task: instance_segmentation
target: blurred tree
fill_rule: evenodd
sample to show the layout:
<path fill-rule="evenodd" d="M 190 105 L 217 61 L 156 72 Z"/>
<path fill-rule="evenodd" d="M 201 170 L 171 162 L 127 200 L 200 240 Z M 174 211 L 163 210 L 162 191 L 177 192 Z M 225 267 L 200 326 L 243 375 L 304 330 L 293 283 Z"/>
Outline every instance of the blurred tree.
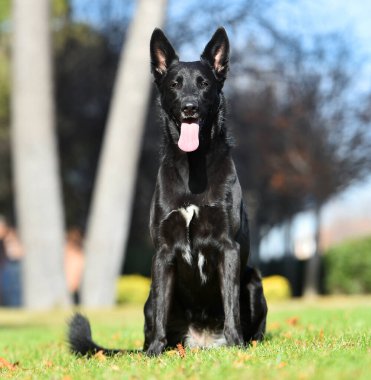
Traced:
<path fill-rule="evenodd" d="M 317 217 L 316 235 L 317 249 L 307 268 L 305 290 L 306 294 L 315 293 L 318 287 L 319 253 L 320 209 L 327 200 L 354 182 L 363 178 L 371 169 L 371 140 L 365 123 L 360 116 L 365 99 L 352 88 L 357 74 L 350 70 L 352 58 L 345 41 L 337 36 L 326 36 L 313 42 L 311 51 L 306 51 L 303 45 L 291 37 L 286 37 L 279 33 L 270 25 L 264 25 L 270 31 L 275 42 L 275 48 L 268 51 L 273 58 L 267 71 L 267 58 L 261 68 L 265 67 L 265 71 L 256 67 L 244 66 L 252 80 L 248 90 L 240 89 L 237 96 L 232 98 L 232 120 L 236 127 L 240 146 L 237 150 L 238 162 L 244 165 L 244 173 L 254 173 L 250 176 L 242 174 L 242 183 L 254 201 L 254 212 L 258 238 L 275 225 L 289 219 L 298 212 L 310 208 L 315 210 Z M 351 92 L 354 99 L 348 98 Z"/>
<path fill-rule="evenodd" d="M 10 170 L 10 141 L 9 132 L 10 84 L 10 68 L 9 35 L 0 28 L 0 213 L 4 213 L 9 217 L 11 216 L 12 192 Z M 0 9 L 0 26 L 3 19 L 5 10 Z"/>
<path fill-rule="evenodd" d="M 63 213 L 60 186 L 56 142 L 54 132 L 54 115 L 51 47 L 49 23 L 49 1 L 26 2 L 22 0 L 14 0 L 13 5 L 14 34 L 13 51 L 12 109 L 12 146 L 17 216 L 21 240 L 25 251 L 23 281 L 24 306 L 35 308 L 48 308 L 70 304 L 63 271 L 63 248 L 64 244 L 63 227 Z"/>
<path fill-rule="evenodd" d="M 11 0 L 2 0 L 0 3 L 0 212 L 6 215 L 14 224 L 13 195 L 10 156 L 10 74 L 10 47 L 11 25 L 10 15 L 11 11 Z M 69 0 L 52 0 L 53 19 L 54 21 L 66 16 L 68 14 L 69 4 Z"/>
<path fill-rule="evenodd" d="M 105 125 L 118 61 L 119 53 L 112 48 L 107 37 L 87 25 L 78 23 L 66 22 L 62 28 L 57 30 L 54 36 L 55 55 L 54 59 L 57 109 L 57 123 L 65 208 L 67 226 L 77 226 L 84 230 L 88 212 L 99 153 Z"/>
<path fill-rule="evenodd" d="M 90 306 L 114 305 L 116 282 L 123 260 L 123 254 L 129 230 L 137 166 L 141 143 L 141 139 L 151 90 L 151 85 L 148 58 L 148 41 L 155 26 L 162 26 L 166 9 L 166 0 L 138 0 L 136 12 L 128 32 L 126 46 L 121 57 L 101 154 L 88 224 L 85 248 L 86 252 L 86 264 L 81 295 L 83 304 Z"/>

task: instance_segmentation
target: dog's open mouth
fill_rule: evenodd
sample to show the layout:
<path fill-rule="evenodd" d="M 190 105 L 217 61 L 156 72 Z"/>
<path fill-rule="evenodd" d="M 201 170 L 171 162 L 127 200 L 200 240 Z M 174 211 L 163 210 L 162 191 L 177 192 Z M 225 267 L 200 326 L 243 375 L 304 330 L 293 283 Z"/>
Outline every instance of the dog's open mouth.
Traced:
<path fill-rule="evenodd" d="M 178 142 L 178 146 L 182 151 L 186 152 L 190 152 L 194 151 L 198 148 L 199 144 L 199 120 L 195 118 L 183 118 L 180 128 L 180 137 Z"/>

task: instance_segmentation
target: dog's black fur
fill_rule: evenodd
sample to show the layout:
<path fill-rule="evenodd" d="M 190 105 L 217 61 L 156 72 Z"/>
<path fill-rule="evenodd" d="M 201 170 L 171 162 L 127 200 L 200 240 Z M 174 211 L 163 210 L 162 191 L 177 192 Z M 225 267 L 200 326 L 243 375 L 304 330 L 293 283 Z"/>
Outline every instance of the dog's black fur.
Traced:
<path fill-rule="evenodd" d="M 149 356 L 159 355 L 168 347 L 181 343 L 186 346 L 193 346 L 243 345 L 252 340 L 261 340 L 265 332 L 267 308 L 260 277 L 255 270 L 248 267 L 249 245 L 248 223 L 237 174 L 230 152 L 231 146 L 225 124 L 225 102 L 222 91 L 229 65 L 229 42 L 225 29 L 219 28 L 206 46 L 199 62 L 180 62 L 173 48 L 161 30 L 156 28 L 152 36 L 150 45 L 152 72 L 159 91 L 164 142 L 160 166 L 150 214 L 150 232 L 156 250 L 152 264 L 152 283 L 150 293 L 144 309 L 145 319 L 145 338 L 144 349 Z M 76 315 L 70 324 L 69 339 L 72 351 L 84 354 L 104 349 L 92 342 L 89 323 L 80 315 Z M 186 154 L 177 145 L 182 123 L 197 123 L 199 127 L 199 147 L 195 150 Z M 106 350 L 108 354 L 117 350 Z"/>

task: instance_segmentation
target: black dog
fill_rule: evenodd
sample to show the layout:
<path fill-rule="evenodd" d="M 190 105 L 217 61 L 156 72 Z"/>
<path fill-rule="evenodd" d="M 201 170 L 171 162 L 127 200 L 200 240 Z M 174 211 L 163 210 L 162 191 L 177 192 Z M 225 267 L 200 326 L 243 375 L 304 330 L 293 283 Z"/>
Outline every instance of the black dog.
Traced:
<path fill-rule="evenodd" d="M 145 319 L 145 336 L 144 349 L 148 355 L 159 355 L 167 348 L 180 343 L 189 347 L 213 347 L 221 345 L 243 345 L 252 340 L 260 340 L 264 337 L 267 309 L 260 278 L 255 270 L 247 267 L 249 252 L 248 223 L 237 174 L 230 152 L 231 146 L 225 124 L 225 102 L 222 91 L 228 69 L 229 57 L 229 42 L 224 28 L 219 28 L 206 46 L 199 62 L 180 62 L 172 46 L 159 28 L 153 32 L 150 45 L 152 71 L 160 96 L 164 143 L 160 166 L 150 214 L 150 232 L 156 250 L 152 264 L 152 283 L 150 293 L 144 309 Z M 72 351 L 84 354 L 102 350 L 92 341 L 88 320 L 77 314 L 70 323 L 69 339 Z M 102 349 L 109 354 L 119 351 Z"/>

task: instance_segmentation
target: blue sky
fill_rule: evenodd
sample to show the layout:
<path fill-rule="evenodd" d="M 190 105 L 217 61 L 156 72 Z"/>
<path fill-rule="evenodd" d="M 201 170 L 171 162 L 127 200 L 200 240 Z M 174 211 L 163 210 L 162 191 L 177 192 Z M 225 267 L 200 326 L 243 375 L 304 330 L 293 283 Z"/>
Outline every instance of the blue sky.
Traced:
<path fill-rule="evenodd" d="M 371 25 L 369 21 L 371 13 L 371 2 L 362 0 L 331 0 L 317 1 L 303 0 L 299 1 L 287 0 L 275 1 L 275 5 L 269 10 L 275 14 L 277 23 L 286 29 L 293 28 L 304 33 L 312 31 L 328 32 L 335 29 L 347 33 L 352 30 L 360 42 L 364 46 L 370 41 L 371 35 Z"/>
<path fill-rule="evenodd" d="M 282 0 L 274 2 L 276 4 L 266 11 L 276 22 L 282 29 L 292 32 L 303 37 L 314 35 L 318 33 L 327 33 L 335 31 L 344 34 L 352 45 L 352 49 L 358 59 L 362 62 L 360 84 L 365 90 L 370 88 L 371 84 L 371 24 L 370 20 L 371 14 L 371 1 L 363 0 L 329 0 L 319 1 L 303 0 L 299 1 L 289 0 Z"/>
<path fill-rule="evenodd" d="M 275 22 L 282 29 L 300 36 L 304 39 L 319 33 L 324 33 L 336 31 L 344 34 L 349 40 L 357 57 L 363 61 L 361 74 L 371 76 L 371 1 L 365 0 L 324 0 L 320 1 L 308 0 L 276 0 L 271 2 L 270 6 L 263 10 L 264 15 Z M 134 10 L 135 0 L 71 0 L 75 16 L 78 19 L 99 24 L 102 19 L 102 9 L 106 8 L 108 3 L 114 8 L 111 14 L 118 21 Z M 187 1 L 173 0 L 168 0 L 168 21 L 187 7 Z M 188 51 L 183 54 L 184 59 L 195 59 L 198 57 L 190 57 Z M 229 5 L 237 4 L 239 0 L 230 0 Z M 201 11 L 194 16 L 199 23 Z M 200 41 L 200 46 L 196 47 L 198 51 L 206 41 Z M 371 79 L 363 84 L 367 86 L 367 82 L 371 83 Z M 188 2 L 195 4 L 194 0 Z M 129 13 L 127 10 L 129 3 Z"/>
<path fill-rule="evenodd" d="M 354 34 L 359 48 L 371 54 L 371 25 L 370 21 L 371 13 L 371 1 L 363 0 L 324 0 L 320 1 L 306 0 L 277 0 L 272 2 L 272 5 L 265 10 L 265 13 L 270 15 L 282 28 L 294 31 L 303 35 L 318 32 L 327 32 L 335 30 L 342 31 L 347 34 L 350 32 Z M 135 0 L 71 0 L 75 14 L 77 18 L 97 22 L 100 18 L 100 6 L 103 4 L 113 4 L 118 20 L 125 12 L 126 4 L 130 4 L 131 8 L 135 4 Z M 184 6 L 187 1 L 173 0 L 168 0 L 170 16 L 180 11 Z M 233 0 L 229 3 L 233 4 Z"/>

